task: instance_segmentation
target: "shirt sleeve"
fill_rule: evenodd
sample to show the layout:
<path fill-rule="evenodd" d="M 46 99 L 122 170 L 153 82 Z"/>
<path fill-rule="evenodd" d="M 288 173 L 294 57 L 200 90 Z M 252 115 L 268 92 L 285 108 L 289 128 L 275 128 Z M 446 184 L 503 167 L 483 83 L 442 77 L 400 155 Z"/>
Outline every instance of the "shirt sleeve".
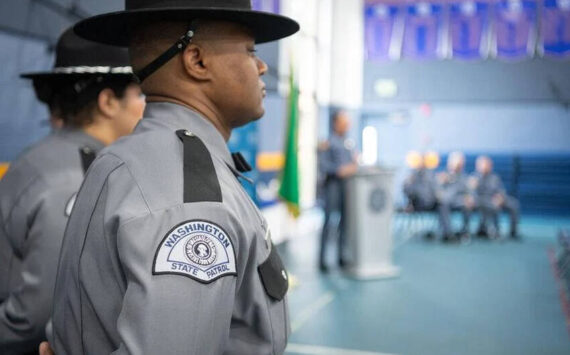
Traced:
<path fill-rule="evenodd" d="M 336 175 L 341 165 L 341 160 L 342 152 L 343 148 L 338 146 L 335 141 L 331 141 L 331 143 L 324 155 L 324 163 L 323 165 L 326 175 Z"/>
<path fill-rule="evenodd" d="M 11 235 L 14 240 L 21 241 L 18 252 L 21 256 L 20 281 L 15 289 L 10 290 L 8 296 L 0 305 L 0 354 L 9 351 L 23 351 L 36 350 L 37 343 L 45 338 L 45 326 L 49 318 L 52 306 L 53 291 L 59 251 L 67 219 L 64 212 L 66 203 L 70 196 L 66 188 L 41 189 L 31 188 L 29 192 L 18 203 L 11 212 L 10 218 L 5 224 L 5 233 L 17 233 L 22 235 Z M 33 192 L 42 190 L 37 194 Z"/>
<path fill-rule="evenodd" d="M 119 228 L 117 237 L 120 260 L 126 279 L 126 290 L 117 324 L 121 344 L 114 354 L 158 354 L 162 353 L 206 355 L 222 353 L 228 340 L 237 284 L 243 270 L 236 264 L 240 246 L 239 240 L 245 240 L 239 222 L 218 202 L 200 202 L 183 205 L 171 210 L 152 214 L 126 223 Z M 197 245 L 192 246 L 193 241 L 201 242 L 210 247 L 210 257 L 215 249 L 218 257 L 211 265 L 215 271 L 215 264 L 226 256 L 233 260 L 235 273 L 222 273 L 217 277 L 210 279 L 192 272 L 196 264 L 188 258 L 202 256 L 195 253 Z M 213 235 L 223 235 L 228 238 L 219 244 L 210 237 L 203 240 L 205 233 L 187 234 L 190 229 L 198 229 L 200 225 L 218 230 Z M 151 240 L 151 244 L 145 247 L 140 238 Z M 212 259 L 200 259 L 206 264 Z"/>
<path fill-rule="evenodd" d="M 322 155 L 322 165 L 323 171 L 325 174 L 327 176 L 336 174 L 336 170 L 337 168 L 335 163 L 333 157 L 332 147 L 329 147 Z"/>
<path fill-rule="evenodd" d="M 457 185 L 458 193 L 464 197 L 471 195 L 471 191 L 468 186 L 468 177 L 466 176 L 462 176 L 459 181 Z"/>
<path fill-rule="evenodd" d="M 506 191 L 502 182 L 501 178 L 497 175 L 495 175 L 495 193 L 506 195 Z"/>

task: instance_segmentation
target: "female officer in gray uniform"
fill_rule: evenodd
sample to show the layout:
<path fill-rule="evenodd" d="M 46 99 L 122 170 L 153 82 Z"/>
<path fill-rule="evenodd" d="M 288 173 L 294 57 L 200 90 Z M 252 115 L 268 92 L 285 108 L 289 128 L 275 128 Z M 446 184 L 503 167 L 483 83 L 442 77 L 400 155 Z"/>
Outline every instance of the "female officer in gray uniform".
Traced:
<path fill-rule="evenodd" d="M 52 72 L 27 74 L 23 76 L 34 80 L 39 98 L 50 106 L 50 111 L 63 119 L 64 126 L 28 149 L 18 157 L 0 183 L 0 353 L 5 355 L 36 352 L 40 341 L 45 339 L 45 326 L 51 311 L 58 257 L 66 223 L 87 167 L 101 148 L 122 135 L 129 133 L 142 116 L 144 103 L 129 64 L 126 51 L 81 39 L 70 30 L 63 34 L 57 45 L 55 66 Z"/>
<path fill-rule="evenodd" d="M 277 15 L 252 11 L 249 0 L 126 0 L 126 11 L 93 17 L 77 24 L 75 31 L 86 38 L 116 45 L 129 45 L 132 65 L 140 79 L 148 102 L 143 119 L 132 134 L 103 152 L 93 164 L 81 189 L 65 235 L 57 278 L 53 316 L 54 334 L 51 342 L 57 355 L 74 354 L 283 354 L 289 332 L 289 321 L 285 295 L 288 287 L 288 276 L 272 243 L 267 223 L 240 184 L 241 172 L 248 166 L 238 156 L 230 154 L 226 144 L 232 129 L 262 117 L 265 91 L 261 77 L 267 70 L 266 64 L 255 55 L 255 44 L 278 39 L 295 33 L 298 29 L 296 21 Z"/>

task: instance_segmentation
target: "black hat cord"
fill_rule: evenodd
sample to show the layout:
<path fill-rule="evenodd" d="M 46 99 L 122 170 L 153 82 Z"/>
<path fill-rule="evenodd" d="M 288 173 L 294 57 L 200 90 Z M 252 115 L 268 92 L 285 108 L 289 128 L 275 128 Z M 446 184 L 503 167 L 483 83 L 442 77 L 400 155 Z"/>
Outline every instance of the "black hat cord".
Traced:
<path fill-rule="evenodd" d="M 162 54 L 142 69 L 135 74 L 141 84 L 146 78 L 147 78 L 170 60 L 179 53 L 181 52 L 190 44 L 195 33 L 195 28 L 194 21 L 192 21 L 189 26 L 187 31 L 178 41 Z"/>

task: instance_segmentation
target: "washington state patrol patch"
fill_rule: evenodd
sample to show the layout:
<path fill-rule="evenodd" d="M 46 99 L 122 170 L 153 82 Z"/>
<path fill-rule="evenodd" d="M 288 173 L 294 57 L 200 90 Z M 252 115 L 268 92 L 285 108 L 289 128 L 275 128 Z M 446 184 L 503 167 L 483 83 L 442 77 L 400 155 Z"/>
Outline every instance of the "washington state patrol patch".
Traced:
<path fill-rule="evenodd" d="M 204 283 L 209 283 L 223 276 L 232 275 L 237 275 L 236 268 L 235 252 L 231 240 L 223 229 L 214 223 L 202 220 L 192 220 L 181 223 L 168 232 L 161 242 L 155 255 L 153 266 L 153 275 L 172 274 L 183 275 Z"/>

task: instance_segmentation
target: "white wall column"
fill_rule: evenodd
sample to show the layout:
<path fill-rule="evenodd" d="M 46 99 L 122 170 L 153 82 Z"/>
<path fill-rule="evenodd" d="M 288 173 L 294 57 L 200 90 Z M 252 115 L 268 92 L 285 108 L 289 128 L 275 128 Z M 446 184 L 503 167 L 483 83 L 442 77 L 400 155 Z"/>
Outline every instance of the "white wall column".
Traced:
<path fill-rule="evenodd" d="M 281 2 L 283 14 L 291 17 L 300 23 L 301 29 L 299 33 L 280 42 L 280 72 L 284 74 L 280 81 L 279 89 L 283 96 L 287 97 L 289 90 L 289 74 L 292 60 L 300 92 L 299 101 L 300 118 L 299 123 L 299 159 L 301 183 L 300 187 L 301 207 L 309 207 L 314 205 L 316 189 L 316 155 L 318 114 L 317 93 L 317 86 L 319 62 L 318 51 L 319 35 L 318 30 L 319 0 L 288 0 Z"/>
<path fill-rule="evenodd" d="M 364 0 L 332 0 L 333 4 L 332 15 L 332 45 L 331 50 L 332 54 L 331 59 L 330 86 L 331 90 L 330 99 L 332 105 L 355 109 L 361 107 L 363 94 L 364 35 Z"/>

